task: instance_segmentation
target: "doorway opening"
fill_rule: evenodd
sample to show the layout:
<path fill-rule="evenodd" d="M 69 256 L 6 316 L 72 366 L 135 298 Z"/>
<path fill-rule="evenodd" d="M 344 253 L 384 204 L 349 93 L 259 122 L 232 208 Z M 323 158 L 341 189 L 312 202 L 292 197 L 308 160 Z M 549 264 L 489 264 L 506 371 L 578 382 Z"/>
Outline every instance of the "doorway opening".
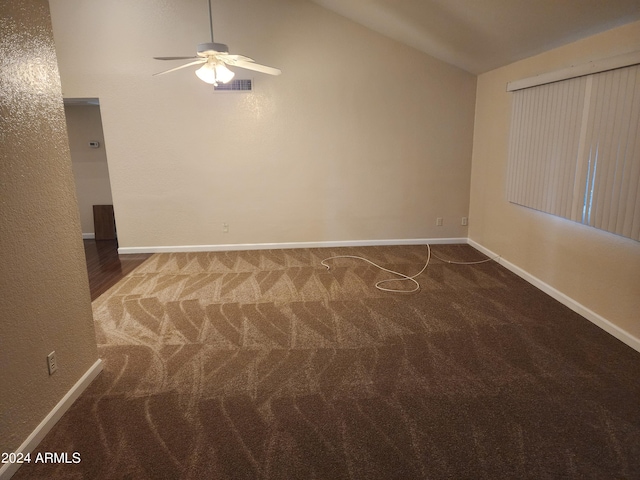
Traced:
<path fill-rule="evenodd" d="M 116 241 L 116 228 L 106 150 L 101 115 L 99 98 L 64 98 L 64 104 L 72 165 L 74 175 L 83 239 L 108 240 Z"/>

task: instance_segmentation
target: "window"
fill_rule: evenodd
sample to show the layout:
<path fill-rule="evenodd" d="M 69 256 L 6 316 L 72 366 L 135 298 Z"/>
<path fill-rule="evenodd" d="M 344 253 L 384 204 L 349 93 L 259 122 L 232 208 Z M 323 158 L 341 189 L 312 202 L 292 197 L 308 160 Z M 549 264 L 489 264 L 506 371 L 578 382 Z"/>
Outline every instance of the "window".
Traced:
<path fill-rule="evenodd" d="M 514 90 L 513 97 L 507 185 L 507 198 L 511 202 L 576 221 L 597 228 L 640 241 L 640 120 L 640 65 L 632 65 L 577 77 Z"/>

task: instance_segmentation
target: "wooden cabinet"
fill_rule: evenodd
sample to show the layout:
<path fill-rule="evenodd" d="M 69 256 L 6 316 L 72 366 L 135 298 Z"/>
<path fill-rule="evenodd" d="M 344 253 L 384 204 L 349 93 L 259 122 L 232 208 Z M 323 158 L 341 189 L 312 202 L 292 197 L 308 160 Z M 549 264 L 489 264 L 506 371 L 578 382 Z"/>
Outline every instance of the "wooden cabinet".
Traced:
<path fill-rule="evenodd" d="M 112 240 L 116 239 L 116 231 L 114 214 L 113 205 L 94 205 L 93 208 L 94 225 L 95 233 L 95 240 Z"/>

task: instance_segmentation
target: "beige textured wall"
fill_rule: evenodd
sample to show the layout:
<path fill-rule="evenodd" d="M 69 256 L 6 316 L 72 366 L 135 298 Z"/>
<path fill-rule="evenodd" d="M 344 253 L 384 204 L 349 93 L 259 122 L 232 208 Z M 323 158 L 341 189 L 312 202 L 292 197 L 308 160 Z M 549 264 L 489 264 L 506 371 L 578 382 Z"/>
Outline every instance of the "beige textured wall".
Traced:
<path fill-rule="evenodd" d="M 549 215 L 508 203 L 505 198 L 505 177 L 507 161 L 511 95 L 505 91 L 507 82 L 602 58 L 640 49 L 640 23 L 636 22 L 504 67 L 479 76 L 478 80 L 470 210 L 470 238 L 583 305 L 634 336 L 640 339 L 640 243 Z"/>
<path fill-rule="evenodd" d="M 60 86 L 47 0 L 14 0 L 0 2 L 0 131 L 0 320 L 1 329 L 0 368 L 2 374 L 0 393 L 0 452 L 9 452 L 17 448 L 97 359 L 97 352 L 85 263 L 67 139 Z M 46 355 L 53 350 L 57 352 L 59 369 L 52 377 L 47 374 Z"/>
<path fill-rule="evenodd" d="M 254 77 L 256 88 L 254 94 L 212 94 L 212 88 L 198 80 L 193 68 L 154 78 L 152 74 L 181 63 L 153 61 L 152 56 L 193 55 L 197 44 L 209 40 L 207 2 L 202 0 L 150 0 L 131 2 L 106 2 L 98 0 L 51 0 L 52 17 L 65 97 L 100 97 L 115 213 L 121 247 L 199 245 L 449 237 L 467 237 L 459 220 L 467 215 L 476 77 L 375 33 L 305 0 L 221 0 L 213 3 L 215 40 L 264 64 L 283 69 L 279 78 L 237 70 L 238 78 Z M 435 227 L 435 217 L 444 217 L 444 227 Z M 229 233 L 222 233 L 222 222 L 229 223 Z"/>
<path fill-rule="evenodd" d="M 93 205 L 112 204 L 112 199 L 106 151 L 103 135 L 101 118 L 99 106 L 81 106 L 65 105 L 66 120 L 73 171 L 75 179 L 77 197 L 80 214 L 81 228 L 83 233 L 94 233 L 93 210 Z M 91 148 L 89 145 L 89 141 L 100 141 L 100 148 Z"/>

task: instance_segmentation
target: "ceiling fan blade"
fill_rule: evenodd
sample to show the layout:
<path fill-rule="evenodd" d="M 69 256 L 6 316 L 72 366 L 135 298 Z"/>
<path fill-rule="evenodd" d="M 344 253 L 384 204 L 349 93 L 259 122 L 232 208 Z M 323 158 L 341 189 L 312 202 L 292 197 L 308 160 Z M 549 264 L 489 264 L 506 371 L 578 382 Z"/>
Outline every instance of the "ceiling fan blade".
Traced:
<path fill-rule="evenodd" d="M 231 65 L 235 64 L 234 63 L 234 62 L 239 61 L 254 62 L 254 60 L 248 57 L 242 55 L 232 54 L 219 54 L 217 57 L 222 61 Z"/>
<path fill-rule="evenodd" d="M 242 68 L 259 72 L 272 75 L 281 75 L 281 70 L 276 68 L 271 67 L 262 65 L 252 62 L 241 60 L 236 60 L 238 61 L 229 62 L 228 61 L 229 65 L 236 66 Z"/>
<path fill-rule="evenodd" d="M 161 75 L 164 74 L 168 73 L 181 69 L 194 65 L 206 63 L 207 61 L 208 60 L 203 58 L 174 68 L 168 70 L 153 74 L 153 76 Z"/>
<path fill-rule="evenodd" d="M 201 57 L 193 56 L 181 56 L 179 57 L 153 57 L 154 59 L 159 60 L 179 60 L 196 58 L 200 58 Z"/>

